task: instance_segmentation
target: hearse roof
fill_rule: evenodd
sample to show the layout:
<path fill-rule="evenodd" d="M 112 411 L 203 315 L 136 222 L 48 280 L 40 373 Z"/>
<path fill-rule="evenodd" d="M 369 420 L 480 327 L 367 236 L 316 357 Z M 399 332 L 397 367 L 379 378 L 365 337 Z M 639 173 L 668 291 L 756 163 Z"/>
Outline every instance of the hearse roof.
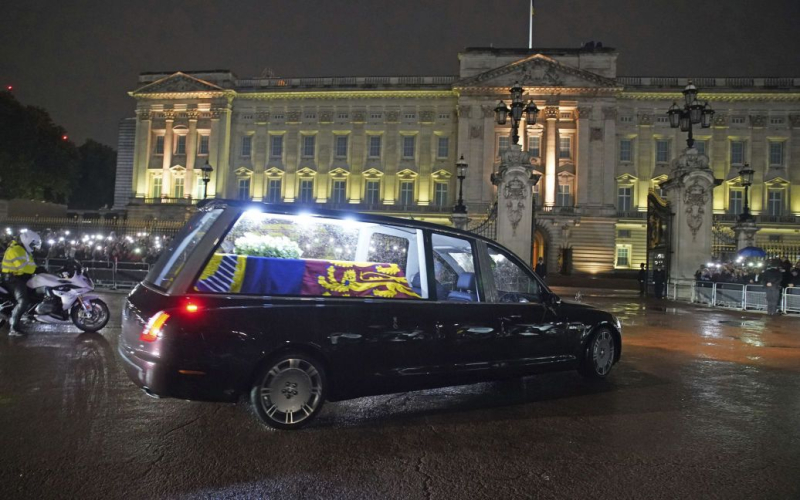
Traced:
<path fill-rule="evenodd" d="M 341 219 L 346 218 L 352 218 L 359 221 L 419 228 L 455 234 L 496 244 L 494 241 L 477 234 L 455 228 L 427 222 L 380 215 L 367 214 L 359 212 L 346 210 L 337 210 L 287 204 L 271 204 L 229 199 L 212 199 L 200 201 L 197 206 L 199 210 L 206 211 L 221 208 L 231 208 L 242 211 L 257 210 L 267 213 L 290 215 L 315 215 Z"/>

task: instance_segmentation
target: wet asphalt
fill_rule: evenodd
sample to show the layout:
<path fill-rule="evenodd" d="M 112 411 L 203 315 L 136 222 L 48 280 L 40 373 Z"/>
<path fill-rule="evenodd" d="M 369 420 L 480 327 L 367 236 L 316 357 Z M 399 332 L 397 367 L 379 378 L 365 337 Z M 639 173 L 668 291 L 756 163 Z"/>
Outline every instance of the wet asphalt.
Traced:
<path fill-rule="evenodd" d="M 105 294 L 112 309 L 112 322 L 99 334 L 79 334 L 78 330 L 38 326 L 25 338 L 6 338 L 6 329 L 0 330 L 0 498 L 401 498 L 405 499 L 542 498 L 702 498 L 783 499 L 800 498 L 800 317 L 770 318 L 762 314 L 717 310 L 666 301 L 644 300 L 625 293 L 584 291 L 583 301 L 614 311 L 623 320 L 623 357 L 605 383 L 587 383 L 576 372 L 555 373 L 518 380 L 366 398 L 327 404 L 315 423 L 298 432 L 271 432 L 256 421 L 247 406 L 150 399 L 126 380 L 116 350 L 122 294 Z"/>

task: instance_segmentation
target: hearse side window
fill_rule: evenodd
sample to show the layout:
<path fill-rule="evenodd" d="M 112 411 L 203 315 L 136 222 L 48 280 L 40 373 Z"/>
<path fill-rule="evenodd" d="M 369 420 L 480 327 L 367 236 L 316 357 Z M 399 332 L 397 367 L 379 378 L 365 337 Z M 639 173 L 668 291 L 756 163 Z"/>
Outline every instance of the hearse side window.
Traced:
<path fill-rule="evenodd" d="M 471 243 L 467 240 L 434 233 L 432 237 L 435 283 L 437 294 L 437 299 L 441 301 L 464 302 L 480 302 L 480 297 L 477 282 L 475 260 Z"/>
<path fill-rule="evenodd" d="M 248 211 L 239 218 L 206 265 L 194 286 L 196 291 L 208 293 L 324 297 L 349 297 L 395 299 L 428 299 L 428 292 L 421 230 L 350 220 L 303 215 L 274 214 Z"/>
<path fill-rule="evenodd" d="M 145 278 L 146 281 L 162 289 L 166 290 L 172 283 L 193 251 L 206 234 L 212 225 L 222 213 L 223 209 L 217 209 L 207 212 L 198 212 L 175 237 Z"/>
<path fill-rule="evenodd" d="M 497 302 L 539 302 L 541 290 L 540 284 L 505 252 L 489 245 L 489 255 L 491 259 L 491 267 L 497 293 Z"/>

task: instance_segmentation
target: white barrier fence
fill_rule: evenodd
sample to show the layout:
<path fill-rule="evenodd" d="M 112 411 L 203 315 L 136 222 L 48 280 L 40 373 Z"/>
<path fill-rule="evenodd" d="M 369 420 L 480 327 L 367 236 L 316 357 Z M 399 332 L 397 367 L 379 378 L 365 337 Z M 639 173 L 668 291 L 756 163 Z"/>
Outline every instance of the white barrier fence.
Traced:
<path fill-rule="evenodd" d="M 93 261 L 82 261 L 81 264 L 88 273 L 98 288 L 125 289 L 132 288 L 141 281 L 142 281 L 149 271 L 150 265 L 145 263 L 135 262 Z M 62 259 L 46 259 L 44 267 L 50 272 L 56 272 L 63 267 L 67 265 L 69 261 Z"/>
<path fill-rule="evenodd" d="M 694 284 L 692 291 L 692 302 L 718 307 L 742 310 L 757 310 L 766 311 L 767 307 L 765 286 L 759 285 L 746 285 L 734 283 L 699 281 Z M 779 304 L 779 310 L 787 314 L 800 314 L 800 288 L 790 287 L 783 290 Z"/>

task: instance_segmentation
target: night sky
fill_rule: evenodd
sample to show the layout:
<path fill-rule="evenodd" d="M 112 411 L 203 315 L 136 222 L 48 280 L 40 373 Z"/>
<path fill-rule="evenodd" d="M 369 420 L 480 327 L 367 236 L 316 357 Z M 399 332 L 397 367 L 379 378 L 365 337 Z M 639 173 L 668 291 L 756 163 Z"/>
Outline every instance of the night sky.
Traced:
<path fill-rule="evenodd" d="M 285 0 L 281 1 L 251 0 L 206 1 L 200 0 L 5 0 L 0 15 L 0 85 L 14 85 L 14 94 L 24 103 L 45 107 L 79 144 L 88 136 L 115 147 L 119 119 L 132 115 L 136 102 L 125 93 L 136 88 L 139 72 L 228 68 L 241 77 L 258 75 L 268 67 L 278 76 L 457 75 L 458 52 L 469 46 L 528 47 L 528 0 Z M 619 50 L 619 74 L 631 76 L 800 76 L 800 0 L 535 0 L 534 47 L 576 47 L 592 39 Z"/>

